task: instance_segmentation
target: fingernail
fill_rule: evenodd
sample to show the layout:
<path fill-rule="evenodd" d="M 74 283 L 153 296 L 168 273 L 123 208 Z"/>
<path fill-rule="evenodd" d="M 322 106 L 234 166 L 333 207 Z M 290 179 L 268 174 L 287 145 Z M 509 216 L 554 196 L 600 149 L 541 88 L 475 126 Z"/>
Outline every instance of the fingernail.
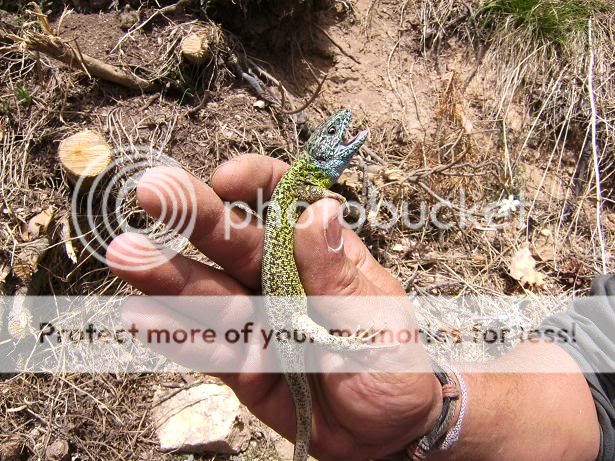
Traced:
<path fill-rule="evenodd" d="M 327 222 L 325 229 L 325 237 L 328 249 L 335 253 L 339 253 L 343 248 L 343 244 L 342 227 L 340 222 L 340 218 L 339 214 L 337 214 Z"/>

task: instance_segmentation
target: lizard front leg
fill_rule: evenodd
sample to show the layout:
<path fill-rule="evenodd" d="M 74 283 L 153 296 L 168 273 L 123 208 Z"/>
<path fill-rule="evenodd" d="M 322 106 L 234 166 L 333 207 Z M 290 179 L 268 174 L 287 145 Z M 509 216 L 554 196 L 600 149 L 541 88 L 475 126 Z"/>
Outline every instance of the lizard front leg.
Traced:
<path fill-rule="evenodd" d="M 349 336 L 341 336 L 333 335 L 325 328 L 317 323 L 306 314 L 296 314 L 292 321 L 292 326 L 294 331 L 305 336 L 310 339 L 313 343 L 323 347 L 332 352 L 347 352 L 395 347 L 398 346 L 396 344 L 376 345 L 371 342 L 374 337 L 380 335 L 381 331 L 376 332 L 375 334 L 361 333 L 357 332 Z"/>
<path fill-rule="evenodd" d="M 297 191 L 297 198 L 301 201 L 311 204 L 325 198 L 331 198 L 341 203 L 342 205 L 346 203 L 346 198 L 341 195 L 331 191 L 323 186 L 311 185 L 302 185 L 298 186 Z"/>

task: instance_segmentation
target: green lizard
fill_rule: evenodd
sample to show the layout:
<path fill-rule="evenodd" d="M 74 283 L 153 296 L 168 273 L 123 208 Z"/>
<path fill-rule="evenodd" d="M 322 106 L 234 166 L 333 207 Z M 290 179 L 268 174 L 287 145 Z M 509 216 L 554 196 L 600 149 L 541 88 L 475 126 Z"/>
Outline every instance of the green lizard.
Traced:
<path fill-rule="evenodd" d="M 344 144 L 343 137 L 351 122 L 351 111 L 347 109 L 338 112 L 321 125 L 311 136 L 302 153 L 278 184 L 272 196 L 266 220 L 262 277 L 263 293 L 265 297 L 265 308 L 270 326 L 274 334 L 281 332 L 296 332 L 304 335 L 314 343 L 335 351 L 349 351 L 364 348 L 368 338 L 357 335 L 349 337 L 333 336 L 323 327 L 314 322 L 308 315 L 307 299 L 294 258 L 294 227 L 298 217 L 297 202 L 312 203 L 327 197 L 343 201 L 343 197 L 328 190 L 337 180 L 367 138 L 368 132 L 363 130 L 349 142 Z M 306 461 L 308 454 L 312 420 L 312 406 L 311 393 L 305 369 L 305 346 L 298 341 L 292 341 L 281 335 L 276 342 L 278 355 L 291 391 L 296 413 L 296 439 L 293 461 Z"/>

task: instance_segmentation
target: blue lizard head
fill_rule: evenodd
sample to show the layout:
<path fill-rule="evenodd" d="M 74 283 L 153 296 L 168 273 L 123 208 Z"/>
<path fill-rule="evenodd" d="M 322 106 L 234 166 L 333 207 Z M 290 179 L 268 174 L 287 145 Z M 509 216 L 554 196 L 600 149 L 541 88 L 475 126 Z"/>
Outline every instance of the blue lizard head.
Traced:
<path fill-rule="evenodd" d="M 339 111 L 327 120 L 314 131 L 307 143 L 306 148 L 307 153 L 312 160 L 315 167 L 327 176 L 331 183 L 336 182 L 339 177 L 347 167 L 353 156 L 357 153 L 368 137 L 368 131 L 361 131 L 353 138 L 347 142 L 344 142 L 343 137 L 350 124 L 352 117 L 352 113 L 350 109 L 345 109 Z"/>

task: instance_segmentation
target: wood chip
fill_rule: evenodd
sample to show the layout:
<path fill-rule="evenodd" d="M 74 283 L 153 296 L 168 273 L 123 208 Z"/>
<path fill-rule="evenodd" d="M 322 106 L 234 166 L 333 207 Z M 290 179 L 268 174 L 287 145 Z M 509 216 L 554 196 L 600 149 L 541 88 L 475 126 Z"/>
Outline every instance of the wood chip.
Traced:
<path fill-rule="evenodd" d="M 25 242 L 31 241 L 46 233 L 47 230 L 50 223 L 53 218 L 55 210 L 51 205 L 45 210 L 31 218 L 28 222 L 27 225 L 22 228 L 22 237 Z"/>

